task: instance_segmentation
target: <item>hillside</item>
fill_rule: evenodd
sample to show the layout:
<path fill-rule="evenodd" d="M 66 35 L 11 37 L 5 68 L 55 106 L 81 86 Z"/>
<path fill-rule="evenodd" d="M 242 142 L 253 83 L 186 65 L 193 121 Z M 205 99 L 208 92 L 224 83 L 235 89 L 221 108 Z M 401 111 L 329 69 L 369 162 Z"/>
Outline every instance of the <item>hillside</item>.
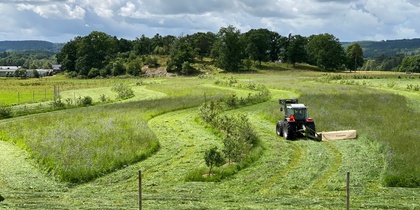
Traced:
<path fill-rule="evenodd" d="M 53 52 L 55 53 L 60 51 L 63 46 L 63 44 L 59 43 L 54 43 L 46 41 L 30 40 L 26 40 L 22 41 L 0 41 L 0 52 L 7 51 L 46 51 Z"/>
<path fill-rule="evenodd" d="M 382 55 L 391 56 L 398 54 L 404 54 L 409 56 L 413 55 L 420 54 L 420 37 L 415 39 L 390 40 L 378 41 L 356 41 L 360 44 L 364 51 L 364 57 L 366 58 L 377 57 Z M 349 42 L 342 42 L 343 46 L 346 47 L 352 43 Z"/>

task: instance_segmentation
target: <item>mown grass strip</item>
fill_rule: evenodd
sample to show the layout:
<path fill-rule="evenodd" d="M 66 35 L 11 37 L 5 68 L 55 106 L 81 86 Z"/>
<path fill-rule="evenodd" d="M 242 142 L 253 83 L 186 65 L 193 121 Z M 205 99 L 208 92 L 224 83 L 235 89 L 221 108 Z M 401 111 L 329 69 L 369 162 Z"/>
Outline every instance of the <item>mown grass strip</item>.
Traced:
<path fill-rule="evenodd" d="M 322 144 L 324 144 L 329 148 L 332 153 L 333 159 L 332 163 L 329 167 L 329 169 L 324 172 L 322 172 L 321 176 L 312 183 L 312 187 L 317 188 L 325 187 L 326 184 L 331 177 L 333 175 L 338 172 L 342 164 L 342 156 L 340 152 L 337 148 L 337 147 L 332 144 L 331 142 L 322 142 Z"/>

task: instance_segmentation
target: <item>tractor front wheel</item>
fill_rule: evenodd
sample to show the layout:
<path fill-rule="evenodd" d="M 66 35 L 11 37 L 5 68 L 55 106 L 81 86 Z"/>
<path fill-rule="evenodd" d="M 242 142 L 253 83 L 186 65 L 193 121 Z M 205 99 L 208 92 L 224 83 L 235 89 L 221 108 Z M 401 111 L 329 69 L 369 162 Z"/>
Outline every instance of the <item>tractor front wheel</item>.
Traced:
<path fill-rule="evenodd" d="M 292 140 L 294 137 L 295 132 L 294 130 L 294 126 L 288 122 L 286 120 L 283 124 L 283 135 L 286 140 Z"/>

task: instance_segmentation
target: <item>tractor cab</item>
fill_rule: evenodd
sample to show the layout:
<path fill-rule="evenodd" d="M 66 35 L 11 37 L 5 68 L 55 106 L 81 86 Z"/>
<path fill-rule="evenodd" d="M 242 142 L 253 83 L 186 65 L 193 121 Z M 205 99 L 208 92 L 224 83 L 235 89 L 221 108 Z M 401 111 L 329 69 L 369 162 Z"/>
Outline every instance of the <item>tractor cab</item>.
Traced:
<path fill-rule="evenodd" d="M 287 105 L 286 114 L 285 112 L 286 118 L 292 118 L 292 117 L 296 120 L 306 120 L 307 117 L 308 119 L 308 115 L 306 106 L 303 104 L 292 104 L 288 106 Z"/>

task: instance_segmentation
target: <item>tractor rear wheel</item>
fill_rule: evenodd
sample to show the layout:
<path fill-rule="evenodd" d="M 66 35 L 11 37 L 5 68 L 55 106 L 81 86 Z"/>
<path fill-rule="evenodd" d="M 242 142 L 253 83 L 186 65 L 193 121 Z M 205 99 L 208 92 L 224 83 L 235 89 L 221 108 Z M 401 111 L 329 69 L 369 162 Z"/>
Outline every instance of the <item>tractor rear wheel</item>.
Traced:
<path fill-rule="evenodd" d="M 293 124 L 288 123 L 290 122 L 285 121 L 283 124 L 283 135 L 286 140 L 292 140 L 294 137 L 295 133 Z"/>
<path fill-rule="evenodd" d="M 283 122 L 281 121 L 277 123 L 276 128 L 276 134 L 279 136 L 283 136 Z"/>

